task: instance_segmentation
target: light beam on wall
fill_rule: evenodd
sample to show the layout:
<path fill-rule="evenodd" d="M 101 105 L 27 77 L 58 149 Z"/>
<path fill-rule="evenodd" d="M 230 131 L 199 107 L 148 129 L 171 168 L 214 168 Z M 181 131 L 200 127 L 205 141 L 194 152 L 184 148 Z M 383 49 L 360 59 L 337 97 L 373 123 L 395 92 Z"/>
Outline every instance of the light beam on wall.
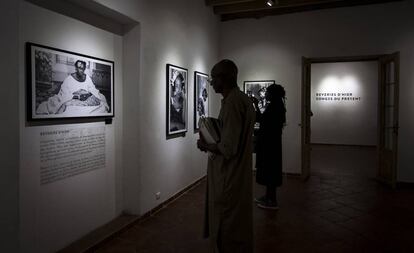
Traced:
<path fill-rule="evenodd" d="M 351 92 L 359 95 L 360 89 L 359 81 L 356 77 L 348 75 L 350 76 L 339 77 L 337 76 L 329 76 L 323 79 L 320 85 L 317 89 L 318 92 Z"/>
<path fill-rule="evenodd" d="M 322 99 L 318 105 L 326 110 L 337 110 L 334 108 L 348 108 L 349 110 L 353 110 L 357 108 L 357 100 L 352 100 L 355 98 L 359 98 L 364 94 L 361 94 L 361 81 L 356 77 L 352 75 L 339 76 L 337 75 L 331 75 L 326 77 L 315 87 L 315 91 L 313 99 L 319 100 L 323 97 L 330 99 L 326 101 Z"/>

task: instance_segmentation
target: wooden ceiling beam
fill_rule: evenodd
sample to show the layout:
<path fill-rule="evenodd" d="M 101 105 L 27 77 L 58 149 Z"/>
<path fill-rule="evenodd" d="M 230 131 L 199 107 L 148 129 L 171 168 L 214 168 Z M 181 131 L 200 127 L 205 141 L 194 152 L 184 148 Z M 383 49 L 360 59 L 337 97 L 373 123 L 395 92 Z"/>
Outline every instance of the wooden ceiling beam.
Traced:
<path fill-rule="evenodd" d="M 335 1 L 330 0 L 328 1 L 314 1 L 313 3 L 290 5 L 281 6 L 281 5 L 276 6 L 270 8 L 260 9 L 251 9 L 239 10 L 238 12 L 234 12 L 221 13 L 221 20 L 225 21 L 244 18 L 261 18 L 266 16 L 275 15 L 279 15 L 298 12 L 309 11 L 323 9 L 345 7 L 355 6 L 360 5 L 377 4 L 389 2 L 405 1 L 403 0 L 333 0 Z"/>
<path fill-rule="evenodd" d="M 256 0 L 252 2 L 242 3 L 227 5 L 218 6 L 214 6 L 214 13 L 219 15 L 224 14 L 237 13 L 242 12 L 267 11 L 275 9 L 297 6 L 321 4 L 349 1 L 350 0 L 312 0 L 314 1 L 306 0 L 277 0 L 278 3 L 272 7 L 267 6 L 265 0 Z"/>
<path fill-rule="evenodd" d="M 237 4 L 239 3 L 252 2 L 256 0 L 206 0 L 206 5 L 209 6 L 218 6 L 232 4 Z"/>

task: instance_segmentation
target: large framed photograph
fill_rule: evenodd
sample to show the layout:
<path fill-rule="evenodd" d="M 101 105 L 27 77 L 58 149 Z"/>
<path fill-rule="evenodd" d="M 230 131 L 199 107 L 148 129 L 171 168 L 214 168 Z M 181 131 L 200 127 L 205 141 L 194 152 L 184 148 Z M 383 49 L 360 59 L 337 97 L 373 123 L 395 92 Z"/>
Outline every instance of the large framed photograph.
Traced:
<path fill-rule="evenodd" d="M 194 129 L 196 132 L 199 130 L 198 123 L 200 118 L 203 117 L 208 117 L 209 115 L 209 111 L 208 84 L 208 80 L 209 76 L 207 74 L 196 71 L 194 73 Z"/>
<path fill-rule="evenodd" d="M 76 118 L 105 117 L 104 118 L 114 117 L 114 62 L 98 58 L 64 50 L 41 45 L 27 42 L 26 44 L 27 64 L 27 94 L 28 100 L 27 102 L 28 120 L 48 120 L 53 119 Z"/>
<path fill-rule="evenodd" d="M 258 103 L 257 103 L 259 108 L 256 108 L 262 113 L 263 113 L 268 103 L 265 96 L 267 87 L 271 85 L 271 84 L 275 84 L 275 80 L 262 80 L 260 81 L 244 81 L 244 92 L 250 97 L 256 98 Z"/>
<path fill-rule="evenodd" d="M 170 64 L 167 64 L 167 81 L 166 79 L 167 87 L 167 119 L 166 130 L 167 138 L 173 137 L 180 136 L 184 135 L 187 130 L 187 126 L 188 96 L 188 71 L 187 69 Z"/>

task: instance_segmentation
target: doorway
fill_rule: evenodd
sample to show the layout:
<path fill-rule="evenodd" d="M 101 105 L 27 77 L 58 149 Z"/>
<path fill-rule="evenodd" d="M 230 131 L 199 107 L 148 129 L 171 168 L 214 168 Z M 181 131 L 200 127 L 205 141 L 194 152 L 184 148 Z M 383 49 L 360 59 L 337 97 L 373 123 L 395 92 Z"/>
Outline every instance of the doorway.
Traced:
<path fill-rule="evenodd" d="M 372 150 L 366 149 L 362 149 L 356 152 L 346 148 L 347 145 L 335 146 L 341 154 L 352 152 L 357 156 L 365 153 L 370 154 L 375 163 L 374 177 L 380 181 L 394 187 L 396 183 L 398 122 L 398 94 L 399 72 L 399 53 L 385 55 L 364 56 L 348 57 L 310 58 L 302 57 L 302 174 L 303 179 L 308 179 L 311 173 L 311 159 L 312 143 L 318 140 L 323 144 L 328 144 L 337 142 L 345 144 L 352 144 L 352 138 L 361 141 L 363 138 L 368 145 L 361 145 L 376 147 Z M 377 128 L 374 130 L 365 129 L 360 136 L 345 134 L 344 130 L 337 129 L 342 133 L 335 137 L 330 136 L 329 127 L 320 133 L 316 132 L 312 137 L 312 104 L 315 108 L 315 99 L 319 106 L 325 107 L 328 111 L 335 107 L 346 111 L 353 107 L 358 111 L 358 104 L 361 105 L 366 100 L 367 92 L 354 92 L 360 88 L 357 86 L 343 90 L 345 79 L 331 77 L 330 82 L 326 81 L 322 90 L 312 90 L 312 68 L 326 64 L 329 66 L 343 64 L 340 69 L 344 69 L 344 66 L 355 64 L 369 65 L 368 63 L 374 64 L 374 70 L 378 77 L 376 90 L 377 104 L 376 109 L 370 113 L 374 114 Z M 337 120 L 342 121 L 340 125 L 346 128 L 346 124 L 356 124 L 352 120 L 346 119 L 347 115 L 338 115 Z M 314 150 L 320 153 L 327 147 L 317 146 Z M 337 163 L 347 162 L 347 158 L 342 155 Z M 336 87 L 333 81 L 344 83 Z M 365 159 L 368 156 L 362 155 Z M 366 138 L 368 134 L 372 136 Z M 364 128 L 363 123 L 360 127 Z"/>

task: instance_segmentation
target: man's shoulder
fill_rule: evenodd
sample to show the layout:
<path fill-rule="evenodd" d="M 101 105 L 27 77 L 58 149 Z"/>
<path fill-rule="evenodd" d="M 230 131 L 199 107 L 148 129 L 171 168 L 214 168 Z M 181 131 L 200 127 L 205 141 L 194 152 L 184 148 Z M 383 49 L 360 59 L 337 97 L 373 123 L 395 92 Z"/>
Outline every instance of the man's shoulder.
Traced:
<path fill-rule="evenodd" d="M 74 73 L 72 73 L 68 75 L 65 79 L 66 80 L 72 80 L 70 81 L 75 80 L 76 80 L 74 76 Z"/>
<path fill-rule="evenodd" d="M 85 76 L 85 81 L 92 82 L 93 82 L 93 81 L 91 77 L 91 75 L 90 77 L 87 73 Z"/>
<path fill-rule="evenodd" d="M 231 92 L 231 93 L 228 98 L 229 98 L 226 102 L 226 103 L 233 104 L 235 107 L 240 108 L 249 108 L 254 111 L 253 104 L 250 98 L 243 92 L 240 89 L 236 88 Z"/>
<path fill-rule="evenodd" d="M 68 74 L 70 75 L 67 75 L 65 79 L 64 79 L 62 84 L 63 86 L 71 84 L 77 80 L 71 75 L 73 74 Z"/>
<path fill-rule="evenodd" d="M 238 100 L 243 103 L 245 104 L 252 105 L 252 101 L 248 96 L 248 95 L 243 92 L 239 89 L 238 88 L 236 93 L 235 91 Z"/>
<path fill-rule="evenodd" d="M 239 100 L 243 101 L 246 100 L 250 100 L 248 96 L 246 95 L 248 94 L 246 94 L 240 90 L 238 86 L 234 88 L 233 89 L 230 93 L 228 97 L 229 97 L 229 100 Z"/>

